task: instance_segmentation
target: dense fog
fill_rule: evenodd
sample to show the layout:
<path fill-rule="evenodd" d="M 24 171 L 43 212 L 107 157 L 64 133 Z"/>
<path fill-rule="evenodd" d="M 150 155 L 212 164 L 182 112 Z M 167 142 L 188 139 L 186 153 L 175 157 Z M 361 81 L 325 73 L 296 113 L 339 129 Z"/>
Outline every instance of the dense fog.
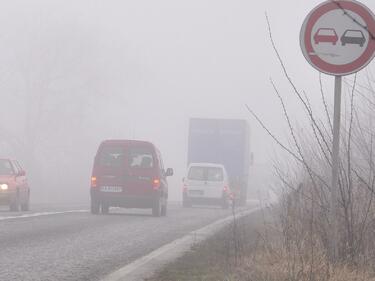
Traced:
<path fill-rule="evenodd" d="M 15 157 L 26 167 L 32 191 L 32 202 L 89 202 L 89 183 L 93 160 L 98 144 L 105 139 L 138 139 L 152 141 L 161 150 L 166 167 L 175 168 L 175 176 L 169 179 L 171 200 L 180 200 L 181 182 L 186 166 L 188 123 L 190 117 L 231 118 L 248 119 L 251 127 L 251 149 L 254 155 L 252 188 L 267 188 L 271 165 L 270 160 L 278 149 L 245 110 L 245 102 L 254 109 L 277 135 L 284 137 L 285 124 L 279 122 L 282 112 L 269 80 L 271 76 L 287 97 L 292 116 L 297 118 L 303 110 L 294 107 L 297 103 L 292 95 L 287 94 L 290 89 L 283 75 L 271 46 L 265 16 L 267 11 L 277 46 L 296 85 L 302 89 L 309 89 L 306 94 L 318 92 L 318 73 L 307 64 L 299 48 L 299 26 L 311 8 L 322 1 L 287 1 L 203 0 L 183 1 L 168 0 L 150 1 L 37 0 L 31 1 L 12 0 L 0 2 L 0 89 L 2 105 L 0 112 L 0 157 Z M 328 103 L 332 103 L 333 85 L 331 77 L 323 77 Z M 375 4 L 372 0 L 361 1 L 375 11 Z M 319 96 L 310 95 L 311 102 L 319 106 Z"/>

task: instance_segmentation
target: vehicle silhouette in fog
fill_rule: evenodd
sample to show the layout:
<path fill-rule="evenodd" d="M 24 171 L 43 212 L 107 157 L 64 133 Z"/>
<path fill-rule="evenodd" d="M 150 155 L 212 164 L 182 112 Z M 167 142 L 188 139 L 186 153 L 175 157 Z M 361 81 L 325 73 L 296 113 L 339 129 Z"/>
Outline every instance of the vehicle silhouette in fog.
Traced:
<path fill-rule="evenodd" d="M 194 163 L 213 163 L 220 164 L 224 166 L 228 175 L 231 189 L 236 196 L 236 206 L 242 205 L 246 205 L 249 182 L 249 172 L 252 161 L 252 154 L 250 151 L 250 129 L 247 120 L 225 119 L 191 118 L 189 122 L 187 165 Z"/>
<path fill-rule="evenodd" d="M 153 216 L 165 216 L 167 212 L 168 186 L 167 177 L 173 175 L 173 169 L 164 169 L 160 151 L 150 142 L 130 140 L 108 140 L 101 143 L 95 157 L 91 181 L 91 213 L 97 214 L 101 211 L 104 214 L 109 214 L 109 207 L 138 208 L 151 208 Z"/>
<path fill-rule="evenodd" d="M 360 30 L 351 30 L 349 29 L 345 31 L 341 38 L 341 42 L 342 46 L 345 46 L 347 44 L 355 44 L 361 46 L 359 47 L 363 47 L 366 42 L 366 39 L 362 31 Z"/>
<path fill-rule="evenodd" d="M 18 162 L 19 161 L 8 159 L 0 159 L 0 205 L 8 205 L 10 211 L 18 212 L 21 208 L 22 211 L 28 211 L 29 209 L 30 190 L 26 176 L 26 172 L 22 168 Z"/>
<path fill-rule="evenodd" d="M 229 186 L 229 182 L 227 173 L 223 165 L 208 163 L 191 163 L 187 170 L 187 175 L 183 182 L 184 185 L 183 190 L 183 207 L 190 207 L 193 205 L 217 205 L 221 206 L 225 209 L 229 207 L 231 198 L 231 192 Z"/>
<path fill-rule="evenodd" d="M 338 40 L 339 40 L 338 36 L 334 28 L 319 28 L 316 32 L 314 36 L 314 40 L 315 44 L 324 43 L 331 43 L 334 45 L 336 45 Z"/>

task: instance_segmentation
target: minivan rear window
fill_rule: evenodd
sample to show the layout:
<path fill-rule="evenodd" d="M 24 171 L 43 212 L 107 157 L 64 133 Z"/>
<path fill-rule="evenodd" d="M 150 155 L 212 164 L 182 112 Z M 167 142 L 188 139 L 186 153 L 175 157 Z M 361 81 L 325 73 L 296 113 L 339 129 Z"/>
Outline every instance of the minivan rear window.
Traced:
<path fill-rule="evenodd" d="M 116 167 L 124 167 L 126 166 L 130 168 L 143 168 L 145 169 L 154 167 L 154 159 L 153 154 L 151 150 L 146 148 L 117 146 L 110 145 L 112 146 L 104 146 L 100 151 L 98 156 L 99 166 Z"/>
<path fill-rule="evenodd" d="M 125 151 L 124 147 L 120 146 L 105 146 L 100 150 L 99 157 L 99 166 L 118 167 L 123 166 L 125 162 Z"/>
<path fill-rule="evenodd" d="M 190 180 L 212 181 L 223 181 L 224 175 L 223 177 L 223 172 L 222 168 L 218 167 L 206 167 L 192 166 L 189 171 L 188 178 Z"/>
<path fill-rule="evenodd" d="M 129 151 L 128 164 L 130 168 L 139 168 L 143 169 L 152 168 L 154 167 L 154 158 L 152 153 L 150 150 L 139 148 L 130 148 Z"/>

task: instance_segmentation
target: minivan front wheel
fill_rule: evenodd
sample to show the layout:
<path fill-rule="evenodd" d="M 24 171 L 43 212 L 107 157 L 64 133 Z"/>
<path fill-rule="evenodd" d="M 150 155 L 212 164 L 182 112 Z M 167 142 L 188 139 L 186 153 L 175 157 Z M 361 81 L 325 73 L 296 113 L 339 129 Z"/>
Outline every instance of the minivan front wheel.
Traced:
<path fill-rule="evenodd" d="M 152 215 L 155 217 L 160 217 L 162 213 L 162 207 L 161 200 L 159 197 L 155 202 L 153 207 L 152 210 Z"/>

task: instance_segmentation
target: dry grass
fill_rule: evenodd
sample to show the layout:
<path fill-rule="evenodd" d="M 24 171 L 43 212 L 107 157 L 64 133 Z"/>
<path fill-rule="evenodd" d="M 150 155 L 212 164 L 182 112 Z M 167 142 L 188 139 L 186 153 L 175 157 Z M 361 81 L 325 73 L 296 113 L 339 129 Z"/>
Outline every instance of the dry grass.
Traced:
<path fill-rule="evenodd" d="M 292 255 L 291 251 L 287 251 L 279 240 L 280 236 L 277 230 L 270 226 L 269 216 L 267 222 L 263 221 L 262 216 L 258 213 L 243 219 L 240 223 L 239 237 L 241 244 L 241 253 L 236 264 L 233 252 L 230 249 L 233 238 L 231 226 L 203 243 L 195 246 L 190 252 L 165 268 L 156 276 L 147 281 L 312 281 L 375 281 L 375 275 L 367 268 L 352 267 L 342 265 L 335 267 L 330 266 L 323 252 L 316 248 L 313 261 L 308 253 L 301 255 Z"/>

